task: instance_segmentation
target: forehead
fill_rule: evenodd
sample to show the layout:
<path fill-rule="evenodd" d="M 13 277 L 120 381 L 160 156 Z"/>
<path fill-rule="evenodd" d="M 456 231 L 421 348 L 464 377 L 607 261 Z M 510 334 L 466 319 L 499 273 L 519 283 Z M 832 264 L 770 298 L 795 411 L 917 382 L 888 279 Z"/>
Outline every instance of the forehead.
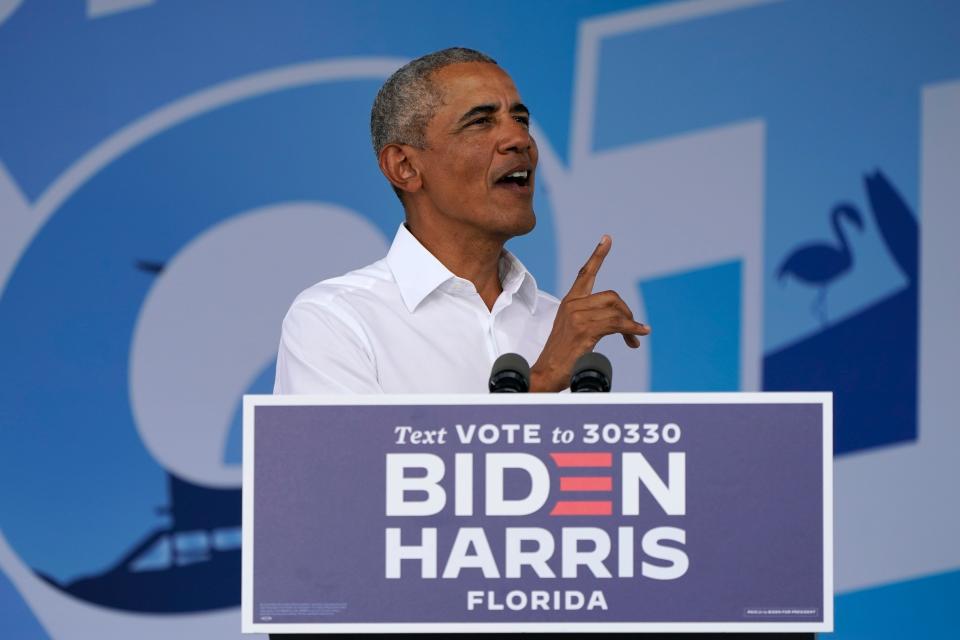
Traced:
<path fill-rule="evenodd" d="M 438 111 L 438 117 L 442 112 L 449 117 L 459 117 L 465 111 L 479 104 L 496 104 L 506 108 L 519 100 L 519 94 L 510 76 L 498 66 L 490 63 L 471 62 L 452 64 L 440 69 L 433 74 L 431 80 L 442 99 L 442 105 Z"/>

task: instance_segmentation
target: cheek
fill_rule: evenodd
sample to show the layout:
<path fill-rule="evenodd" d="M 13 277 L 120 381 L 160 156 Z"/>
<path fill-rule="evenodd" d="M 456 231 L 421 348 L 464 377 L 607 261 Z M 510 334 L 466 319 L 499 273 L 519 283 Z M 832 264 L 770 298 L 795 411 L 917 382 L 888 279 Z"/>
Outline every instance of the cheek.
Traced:
<path fill-rule="evenodd" d="M 456 175 L 462 187 L 471 189 L 477 186 L 485 187 L 488 178 L 489 166 L 487 160 L 489 156 L 480 144 L 464 145 L 460 152 L 452 157 L 447 167 L 450 172 Z"/>

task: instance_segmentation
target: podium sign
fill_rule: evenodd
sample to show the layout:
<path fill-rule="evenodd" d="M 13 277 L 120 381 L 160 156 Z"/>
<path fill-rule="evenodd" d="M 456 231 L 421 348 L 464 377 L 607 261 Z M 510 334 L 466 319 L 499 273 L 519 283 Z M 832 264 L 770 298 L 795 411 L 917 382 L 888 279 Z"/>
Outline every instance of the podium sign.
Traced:
<path fill-rule="evenodd" d="M 242 628 L 244 632 L 561 632 L 750 631 L 819 632 L 832 630 L 832 397 L 825 393 L 746 393 L 738 394 L 578 394 L 358 396 L 246 396 L 244 408 L 244 458 Z"/>

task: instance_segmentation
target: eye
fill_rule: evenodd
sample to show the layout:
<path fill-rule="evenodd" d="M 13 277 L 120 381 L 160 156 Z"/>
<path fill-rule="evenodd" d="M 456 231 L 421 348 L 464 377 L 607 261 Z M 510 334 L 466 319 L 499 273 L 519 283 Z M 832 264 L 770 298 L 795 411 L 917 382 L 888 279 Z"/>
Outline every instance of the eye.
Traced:
<path fill-rule="evenodd" d="M 518 115 L 513 118 L 525 127 L 529 128 L 530 122 L 530 117 L 527 115 Z"/>
<path fill-rule="evenodd" d="M 484 116 L 475 119 L 469 122 L 467 126 L 481 125 L 489 123 L 491 120 L 489 116 Z"/>

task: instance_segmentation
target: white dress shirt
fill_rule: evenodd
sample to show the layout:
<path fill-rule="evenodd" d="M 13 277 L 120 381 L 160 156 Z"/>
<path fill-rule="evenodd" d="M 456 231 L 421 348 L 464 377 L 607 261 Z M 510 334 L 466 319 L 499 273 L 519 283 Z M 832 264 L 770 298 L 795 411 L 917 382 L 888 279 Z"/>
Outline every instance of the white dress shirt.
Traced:
<path fill-rule="evenodd" d="M 470 281 L 455 276 L 401 224 L 386 258 L 340 277 L 325 280 L 305 290 L 294 301 L 283 322 L 277 362 L 274 394 L 374 393 L 425 393 L 486 392 L 491 365 L 501 353 L 516 352 L 533 364 L 539 356 L 552 327 L 559 300 L 538 290 L 535 280 L 516 257 L 504 250 L 499 265 L 502 292 L 490 311 Z"/>

